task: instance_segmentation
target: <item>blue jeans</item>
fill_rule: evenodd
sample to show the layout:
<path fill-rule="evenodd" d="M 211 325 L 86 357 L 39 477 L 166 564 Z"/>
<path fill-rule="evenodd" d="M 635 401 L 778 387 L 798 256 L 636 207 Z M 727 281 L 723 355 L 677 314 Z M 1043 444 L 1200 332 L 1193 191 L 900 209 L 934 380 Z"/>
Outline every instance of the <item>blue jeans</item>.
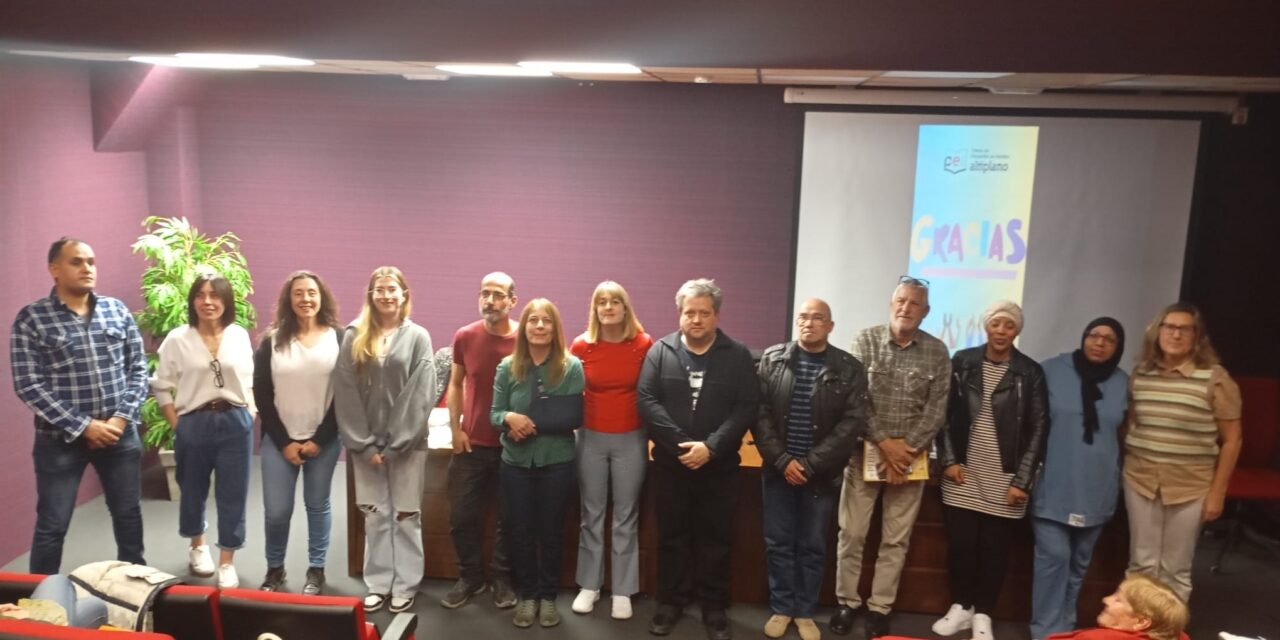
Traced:
<path fill-rule="evenodd" d="M 37 514 L 29 562 L 29 572 L 50 575 L 59 573 L 64 539 L 71 521 L 82 476 L 87 465 L 92 465 L 100 480 L 111 519 L 117 546 L 117 559 L 144 565 L 143 525 L 140 504 L 140 470 L 141 444 L 135 429 L 129 426 L 114 445 L 98 449 L 90 449 L 82 437 L 70 443 L 36 433 L 32 455 L 36 474 Z"/>
<path fill-rule="evenodd" d="M 835 493 L 816 494 L 807 486 L 791 486 L 782 476 L 766 471 L 762 473 L 763 501 L 762 510 L 764 525 L 770 607 L 773 613 L 799 618 L 813 618 L 817 607 L 820 588 L 824 574 L 827 537 L 838 498 Z"/>
<path fill-rule="evenodd" d="M 1044 518 L 1032 517 L 1031 522 L 1035 540 L 1032 602 L 1031 637 L 1036 640 L 1052 634 L 1070 631 L 1075 628 L 1079 592 L 1097 542 L 1104 526 L 1072 527 L 1066 524 Z"/>
<path fill-rule="evenodd" d="M 505 511 L 504 526 L 508 528 L 513 565 L 521 599 L 554 600 L 559 590 L 566 508 L 574 485 L 574 461 L 539 467 L 519 467 L 502 462 L 500 470 L 502 501 Z"/>
<path fill-rule="evenodd" d="M 206 528 L 205 515 L 211 473 L 216 473 L 215 500 L 218 522 L 218 548 L 233 551 L 243 546 L 245 537 L 245 508 L 248 490 L 253 429 L 253 419 L 247 409 L 241 407 L 223 411 L 195 411 L 180 416 L 175 439 L 176 478 L 181 490 L 179 518 L 179 533 L 182 537 L 193 538 L 203 534 Z"/>
<path fill-rule="evenodd" d="M 294 508 L 297 480 L 300 472 L 303 478 L 303 496 L 308 526 L 308 560 L 311 567 L 324 567 L 330 541 L 331 519 L 330 497 L 332 481 L 341 446 L 337 438 L 322 447 L 315 458 L 303 458 L 304 464 L 300 467 L 288 462 L 271 438 L 263 438 L 260 451 L 265 519 L 266 559 L 269 568 L 282 567 L 285 559 L 291 520 Z"/>
<path fill-rule="evenodd" d="M 30 596 L 31 599 L 52 601 L 61 606 L 67 613 L 68 626 L 74 627 L 95 629 L 107 623 L 108 611 L 106 603 L 96 596 L 87 594 L 83 597 L 77 597 L 75 588 L 69 578 L 63 575 L 49 575 L 40 582 Z"/>

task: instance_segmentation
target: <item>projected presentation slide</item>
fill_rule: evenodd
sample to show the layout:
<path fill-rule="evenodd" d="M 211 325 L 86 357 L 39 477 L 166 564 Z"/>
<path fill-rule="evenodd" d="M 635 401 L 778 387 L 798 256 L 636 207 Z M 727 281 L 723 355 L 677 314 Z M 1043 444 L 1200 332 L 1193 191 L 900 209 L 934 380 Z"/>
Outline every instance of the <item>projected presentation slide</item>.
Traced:
<path fill-rule="evenodd" d="M 847 348 L 860 328 L 887 322 L 889 298 L 900 275 L 928 279 L 931 309 L 921 328 L 943 340 L 952 351 L 985 343 L 980 313 L 991 303 L 1004 298 L 1023 305 L 1027 321 L 1017 346 L 1037 360 L 1076 348 L 1084 324 L 1101 314 L 1115 317 L 1136 337 L 1157 309 L 1178 298 L 1199 135 L 1198 120 L 975 117 L 884 114 L 808 113 L 806 124 L 793 304 L 816 296 L 830 301 L 837 326 L 832 340 Z"/>

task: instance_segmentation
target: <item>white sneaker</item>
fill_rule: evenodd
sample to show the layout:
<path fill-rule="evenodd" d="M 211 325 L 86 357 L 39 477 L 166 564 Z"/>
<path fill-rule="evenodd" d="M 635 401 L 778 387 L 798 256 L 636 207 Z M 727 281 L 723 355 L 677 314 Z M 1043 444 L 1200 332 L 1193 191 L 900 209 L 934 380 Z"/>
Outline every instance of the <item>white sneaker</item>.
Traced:
<path fill-rule="evenodd" d="M 971 628 L 974 616 L 974 608 L 965 608 L 957 603 L 952 605 L 946 614 L 932 625 L 933 633 L 945 636 L 951 636 L 963 630 Z M 990 619 L 987 618 L 989 631 Z"/>
<path fill-rule="evenodd" d="M 584 589 L 579 591 L 571 606 L 572 611 L 579 614 L 586 614 L 592 611 L 595 603 L 600 599 L 600 592 L 597 590 Z"/>
<path fill-rule="evenodd" d="M 986 614 L 974 614 L 972 618 L 972 640 L 994 640 L 991 618 Z"/>
<path fill-rule="evenodd" d="M 611 618 L 619 620 L 626 620 L 631 618 L 633 614 L 631 598 L 629 596 L 615 595 L 612 598 L 612 603 Z"/>
<path fill-rule="evenodd" d="M 192 574 L 204 577 L 212 576 L 215 570 L 215 566 L 212 559 L 208 545 L 199 545 L 201 546 L 189 548 L 189 568 Z"/>
<path fill-rule="evenodd" d="M 217 570 L 217 586 L 221 589 L 228 589 L 237 588 L 239 585 L 238 575 L 234 566 L 230 564 L 221 564 Z"/>

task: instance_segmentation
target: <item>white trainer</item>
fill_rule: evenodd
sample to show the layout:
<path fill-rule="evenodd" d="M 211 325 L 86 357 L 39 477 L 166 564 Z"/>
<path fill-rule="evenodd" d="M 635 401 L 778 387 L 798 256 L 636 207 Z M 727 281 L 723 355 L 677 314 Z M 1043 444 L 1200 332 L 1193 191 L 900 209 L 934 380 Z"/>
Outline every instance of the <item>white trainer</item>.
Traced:
<path fill-rule="evenodd" d="M 991 618 L 986 614 L 974 614 L 972 620 L 972 640 L 994 640 Z"/>
<path fill-rule="evenodd" d="M 217 570 L 217 586 L 221 589 L 228 589 L 237 588 L 239 585 L 238 575 L 234 566 L 230 564 L 221 564 Z"/>
<path fill-rule="evenodd" d="M 974 615 L 974 608 L 965 608 L 957 603 L 952 605 L 946 614 L 932 625 L 932 630 L 936 635 L 951 636 L 961 631 L 972 627 Z"/>
<path fill-rule="evenodd" d="M 629 596 L 616 595 L 612 596 L 611 618 L 619 620 L 626 620 L 631 618 L 633 614 L 631 598 Z"/>
<path fill-rule="evenodd" d="M 213 575 L 215 571 L 215 566 L 208 545 L 201 545 L 189 548 L 189 568 L 192 574 L 203 577 L 208 577 Z"/>
<path fill-rule="evenodd" d="M 600 599 L 600 592 L 597 590 L 584 589 L 579 591 L 571 606 L 572 611 L 579 614 L 586 614 L 592 611 L 595 603 Z"/>

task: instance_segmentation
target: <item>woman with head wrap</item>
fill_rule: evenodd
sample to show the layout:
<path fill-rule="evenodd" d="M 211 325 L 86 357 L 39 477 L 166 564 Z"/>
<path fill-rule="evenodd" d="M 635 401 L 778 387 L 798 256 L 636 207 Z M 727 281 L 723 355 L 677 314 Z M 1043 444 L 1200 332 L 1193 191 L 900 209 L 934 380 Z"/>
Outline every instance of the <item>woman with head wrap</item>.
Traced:
<path fill-rule="evenodd" d="M 1128 375 L 1117 366 L 1124 352 L 1124 330 L 1118 321 L 1104 316 L 1087 324 L 1079 348 L 1042 362 L 1048 388 L 1050 426 L 1042 474 L 1034 489 L 1031 505 L 1032 526 L 1035 536 L 1031 637 L 1036 639 L 1074 629 L 1080 588 L 1100 533 L 1115 511 L 1120 491 L 1120 435 L 1127 408 Z"/>
<path fill-rule="evenodd" d="M 1047 395 L 1042 367 L 1012 345 L 1023 326 L 1023 310 L 1014 302 L 998 301 L 982 314 L 987 343 L 957 352 L 952 358 L 952 375 L 946 425 L 937 438 L 938 456 L 945 470 L 943 481 L 944 524 L 948 540 L 948 577 L 953 603 L 947 614 L 932 626 L 938 635 L 951 635 L 971 627 L 974 640 L 993 640 L 991 615 L 1007 570 L 1010 544 L 1017 520 L 1023 519 L 1047 432 Z"/>

